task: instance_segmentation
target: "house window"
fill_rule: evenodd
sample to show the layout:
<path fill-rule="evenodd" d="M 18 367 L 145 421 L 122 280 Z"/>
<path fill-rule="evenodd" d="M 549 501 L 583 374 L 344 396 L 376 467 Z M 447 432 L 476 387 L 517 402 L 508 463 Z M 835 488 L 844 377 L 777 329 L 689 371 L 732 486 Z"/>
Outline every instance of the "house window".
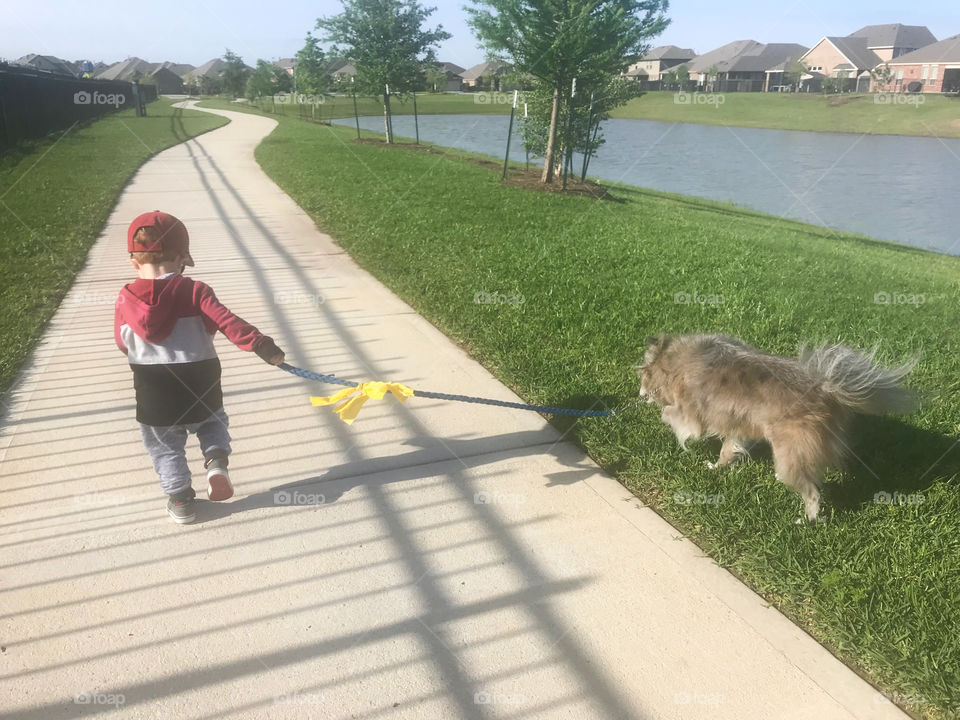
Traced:
<path fill-rule="evenodd" d="M 936 84 L 938 72 L 938 65 L 932 65 L 931 69 L 929 81 L 928 81 L 930 85 Z"/>
<path fill-rule="evenodd" d="M 822 71 L 822 66 L 812 66 L 810 69 L 811 71 L 818 72 Z"/>
<path fill-rule="evenodd" d="M 929 67 L 930 66 L 924 65 L 922 66 L 921 81 L 922 83 L 926 83 L 928 77 Z"/>
<path fill-rule="evenodd" d="M 902 81 L 904 72 L 902 69 L 898 69 L 896 75 L 896 80 L 898 81 Z"/>

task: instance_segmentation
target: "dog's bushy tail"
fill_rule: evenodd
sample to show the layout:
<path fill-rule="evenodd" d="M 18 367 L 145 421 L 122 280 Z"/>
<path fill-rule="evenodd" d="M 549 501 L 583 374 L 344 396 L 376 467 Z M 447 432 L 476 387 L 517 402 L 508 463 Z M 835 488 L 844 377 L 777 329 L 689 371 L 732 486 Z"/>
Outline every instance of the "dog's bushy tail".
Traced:
<path fill-rule="evenodd" d="M 918 400 L 915 393 L 901 386 L 902 379 L 917 365 L 917 356 L 900 367 L 888 369 L 878 367 L 875 361 L 876 349 L 866 354 L 840 344 L 812 348 L 802 348 L 799 355 L 800 364 L 807 373 L 822 382 L 824 389 L 843 405 L 858 413 L 873 415 L 911 412 L 917 408 Z"/>

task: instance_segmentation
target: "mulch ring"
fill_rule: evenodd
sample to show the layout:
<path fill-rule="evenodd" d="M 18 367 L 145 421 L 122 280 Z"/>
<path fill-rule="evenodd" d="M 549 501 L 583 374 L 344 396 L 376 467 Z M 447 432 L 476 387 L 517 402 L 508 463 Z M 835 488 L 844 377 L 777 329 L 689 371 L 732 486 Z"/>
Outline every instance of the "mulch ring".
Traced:
<path fill-rule="evenodd" d="M 605 187 L 591 180 L 581 182 L 573 176 L 568 177 L 566 190 L 562 189 L 561 177 L 556 176 L 551 184 L 545 184 L 540 181 L 542 169 L 533 167 L 529 170 L 512 166 L 508 171 L 507 177 L 502 184 L 526 189 L 559 194 L 573 195 L 613 201 L 620 200 L 610 194 Z M 406 142 L 393 142 L 392 147 L 399 149 L 423 152 L 439 155 L 448 153 L 429 144 L 418 144 Z M 470 163 L 501 172 L 503 163 L 483 158 L 468 157 L 463 159 Z M 385 140 L 378 138 L 362 138 L 351 141 L 355 144 L 381 146 L 387 146 Z"/>

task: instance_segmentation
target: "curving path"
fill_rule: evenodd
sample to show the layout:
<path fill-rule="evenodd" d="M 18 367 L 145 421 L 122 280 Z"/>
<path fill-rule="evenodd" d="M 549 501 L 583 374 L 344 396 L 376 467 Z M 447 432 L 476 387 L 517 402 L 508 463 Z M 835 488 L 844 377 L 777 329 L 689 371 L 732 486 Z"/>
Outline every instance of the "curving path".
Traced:
<path fill-rule="evenodd" d="M 424 400 L 370 402 L 352 428 L 306 399 L 335 389 L 291 377 L 218 339 L 235 450 L 231 467 L 238 495 L 226 504 L 201 503 L 195 526 L 171 523 L 134 422 L 131 375 L 112 339 L 112 298 L 132 274 L 125 260 L 125 227 L 137 213 L 160 207 L 184 219 L 193 240 L 194 276 L 210 283 L 227 306 L 276 338 L 293 364 L 356 379 L 392 379 L 431 389 L 517 399 L 510 391 L 358 266 L 259 169 L 252 152 L 275 121 L 248 114 L 216 111 L 232 123 L 163 152 L 143 166 L 122 194 L 73 289 L 48 328 L 32 362 L 9 397 L 0 435 L 0 641 L 0 719 L 51 720 L 112 712 L 130 718 L 484 718 L 882 719 L 906 717 L 804 633 L 710 560 L 563 439 L 537 414 Z"/>

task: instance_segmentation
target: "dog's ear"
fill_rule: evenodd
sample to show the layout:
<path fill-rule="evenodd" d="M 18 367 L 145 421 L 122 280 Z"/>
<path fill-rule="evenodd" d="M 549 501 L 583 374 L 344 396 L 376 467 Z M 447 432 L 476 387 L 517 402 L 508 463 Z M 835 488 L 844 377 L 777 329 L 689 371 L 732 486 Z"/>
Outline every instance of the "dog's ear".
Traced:
<path fill-rule="evenodd" d="M 669 345 L 671 338 L 666 335 L 660 335 L 656 336 L 648 336 L 645 354 L 645 363 L 649 364 L 655 360 Z"/>

